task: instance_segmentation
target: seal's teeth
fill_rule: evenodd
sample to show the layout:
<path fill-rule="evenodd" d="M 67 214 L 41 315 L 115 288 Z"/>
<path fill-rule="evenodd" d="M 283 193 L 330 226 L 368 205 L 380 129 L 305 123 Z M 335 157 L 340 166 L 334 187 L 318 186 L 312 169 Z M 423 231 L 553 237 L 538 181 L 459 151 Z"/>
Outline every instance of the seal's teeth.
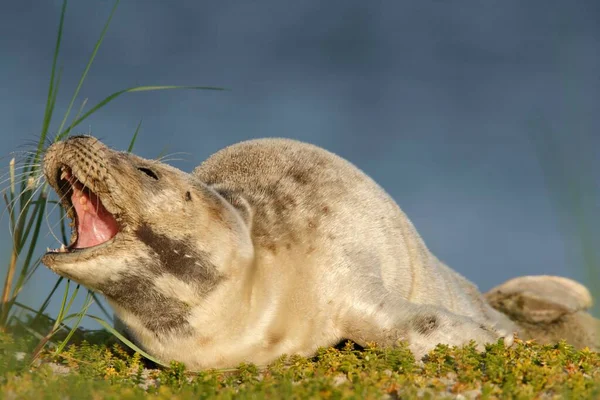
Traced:
<path fill-rule="evenodd" d="M 48 253 L 52 251 L 48 246 L 46 250 Z"/>
<path fill-rule="evenodd" d="M 82 195 L 81 196 L 79 199 L 79 203 L 82 205 L 86 205 L 87 201 L 87 197 L 86 197 Z"/>
<path fill-rule="evenodd" d="M 62 253 L 67 252 L 67 250 L 64 244 L 61 244 L 61 246 L 59 250 L 58 251 Z"/>
<path fill-rule="evenodd" d="M 61 172 L 60 178 L 61 180 L 66 179 L 68 175 L 67 172 L 64 167 L 61 168 L 62 174 Z"/>

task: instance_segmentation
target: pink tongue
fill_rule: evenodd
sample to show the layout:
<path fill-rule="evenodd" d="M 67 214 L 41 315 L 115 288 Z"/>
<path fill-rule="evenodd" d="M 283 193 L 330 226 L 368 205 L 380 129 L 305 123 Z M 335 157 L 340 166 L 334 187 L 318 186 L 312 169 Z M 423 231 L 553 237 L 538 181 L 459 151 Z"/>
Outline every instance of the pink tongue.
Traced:
<path fill-rule="evenodd" d="M 77 223 L 78 235 L 74 248 L 85 248 L 95 246 L 104 243 L 116 235 L 118 231 L 116 220 L 105 208 L 95 194 L 83 191 L 73 185 L 73 191 L 71 199 L 77 214 L 78 225 Z"/>

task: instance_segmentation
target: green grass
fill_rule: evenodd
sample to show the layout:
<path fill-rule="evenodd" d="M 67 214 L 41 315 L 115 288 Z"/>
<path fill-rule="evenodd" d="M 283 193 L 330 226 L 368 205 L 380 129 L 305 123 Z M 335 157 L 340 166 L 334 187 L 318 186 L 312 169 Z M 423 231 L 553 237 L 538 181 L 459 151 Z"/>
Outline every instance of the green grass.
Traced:
<path fill-rule="evenodd" d="M 407 348 L 383 349 L 372 347 L 357 349 L 348 343 L 341 349 L 332 348 L 322 349 L 311 359 L 285 356 L 263 369 L 247 363 L 231 370 L 209 370 L 198 373 L 187 372 L 181 364 L 173 363 L 169 367 L 157 369 L 146 365 L 139 354 L 131 354 L 118 345 L 80 343 L 69 347 L 58 355 L 44 351 L 38 361 L 31 366 L 28 359 L 17 360 L 14 355 L 18 351 L 28 352 L 27 343 L 23 340 L 16 342 L 9 335 L 0 335 L 0 391 L 5 397 L 61 399 L 66 397 L 81 399 L 113 398 L 118 399 L 153 398 L 167 399 L 234 398 L 346 398 L 367 399 L 396 398 L 455 398 L 458 394 L 470 398 L 477 396 L 483 399 L 512 398 L 527 399 L 543 395 L 547 398 L 598 398 L 600 394 L 600 354 L 585 350 L 579 351 L 564 343 L 544 346 L 519 341 L 509 350 L 501 343 L 488 346 L 485 353 L 478 353 L 473 346 L 457 349 L 441 345 L 431 352 L 427 361 L 417 364 Z M 103 338 L 90 338 L 102 342 Z"/>
<path fill-rule="evenodd" d="M 600 394 L 600 355 L 585 350 L 577 351 L 563 342 L 552 347 L 520 342 L 508 350 L 500 344 L 489 346 L 484 354 L 477 353 L 472 346 L 457 350 L 440 345 L 424 363 L 416 363 L 406 347 L 394 349 L 357 349 L 349 345 L 341 349 L 321 349 L 314 358 L 285 357 L 265 368 L 245 364 L 229 370 L 212 370 L 190 374 L 179 364 L 161 367 L 149 361 L 153 359 L 113 330 L 108 311 L 103 309 L 103 317 L 87 315 L 88 307 L 99 300 L 95 294 L 59 276 L 40 305 L 24 304 L 21 300 L 23 290 L 40 266 L 39 257 L 43 250 L 38 246 L 47 209 L 56 206 L 40 176 L 40 161 L 51 131 L 55 140 L 60 140 L 73 132 L 86 119 L 123 95 L 136 92 L 178 89 L 198 89 L 221 90 L 215 87 L 195 86 L 142 86 L 129 88 L 110 94 L 87 110 L 84 100 L 72 119 L 69 119 L 118 4 L 117 0 L 84 69 L 63 116 L 57 126 L 52 127 L 62 73 L 58 63 L 67 5 L 65 0 L 61 12 L 42 125 L 35 151 L 27 153 L 22 166 L 12 160 L 6 174 L 0 177 L 0 193 L 4 199 L 13 240 L 13 249 L 8 258 L 0 308 L 0 398 L 166 398 L 347 398 L 391 398 L 479 396 L 483 398 L 533 398 L 542 394 L 558 398 L 598 398 Z M 559 202 L 576 225 L 591 283 L 599 290 L 597 268 L 598 254 L 590 235 L 591 217 L 584 212 L 582 187 L 556 169 L 556 155 L 560 153 L 559 146 L 550 139 L 536 143 L 551 192 L 559 196 L 569 193 L 568 199 Z M 98 322 L 106 330 L 88 331 L 78 328 L 85 317 Z M 46 315 L 50 301 L 60 301 L 59 313 L 52 316 Z M 57 234 L 66 243 L 68 230 L 63 221 Z M 75 300 L 83 297 L 83 308 L 74 311 Z M 141 121 L 132 136 L 130 152 L 140 130 Z M 115 343 L 125 343 L 126 349 Z"/>

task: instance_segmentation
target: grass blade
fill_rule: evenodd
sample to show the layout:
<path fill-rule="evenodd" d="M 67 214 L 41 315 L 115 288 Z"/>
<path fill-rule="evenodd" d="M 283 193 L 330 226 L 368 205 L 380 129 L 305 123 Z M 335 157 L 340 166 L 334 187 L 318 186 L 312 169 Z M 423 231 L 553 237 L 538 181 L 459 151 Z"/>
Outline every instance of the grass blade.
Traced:
<path fill-rule="evenodd" d="M 59 134 L 61 132 L 67 120 L 74 103 L 85 80 L 93 62 L 98 51 L 102 43 L 115 12 L 120 0 L 116 0 L 100 35 L 100 36 L 95 45 L 91 56 L 90 57 L 73 95 L 70 102 L 64 117 L 58 129 Z M 72 129 L 72 125 L 68 130 L 68 131 Z"/>
<path fill-rule="evenodd" d="M 107 319 L 111 320 L 114 318 L 113 317 L 108 311 L 106 308 L 100 301 L 97 294 L 93 292 L 92 291 L 92 296 L 94 300 L 102 312 L 106 317 Z"/>
<path fill-rule="evenodd" d="M 92 292 L 88 290 L 88 293 L 85 300 L 84 304 L 81 309 L 76 315 L 77 319 L 71 328 L 64 340 L 59 343 L 55 351 L 55 355 L 57 355 L 62 352 L 62 351 L 78 328 L 84 316 L 86 315 L 87 311 L 93 302 Z"/>
<path fill-rule="evenodd" d="M 108 96 L 98 103 L 82 116 L 74 121 L 64 132 L 60 132 L 56 139 L 57 140 L 61 140 L 69 134 L 71 130 L 82 122 L 95 112 L 120 96 L 126 93 L 149 91 L 185 89 L 188 90 L 209 90 L 220 91 L 225 90 L 224 88 L 205 86 L 188 86 L 166 85 L 161 86 L 139 86 L 126 89 L 116 92 Z"/>
<path fill-rule="evenodd" d="M 33 322 L 37 321 L 39 317 L 43 316 L 43 313 L 49 304 L 54 294 L 58 288 L 59 286 L 65 278 L 61 276 L 60 276 L 55 283 L 54 287 L 52 289 L 42 304 L 42 305 L 37 312 L 33 319 Z"/>
<path fill-rule="evenodd" d="M 101 318 L 91 315 L 86 315 L 90 318 L 101 324 L 102 326 L 126 345 L 133 350 L 137 352 L 149 360 L 159 365 L 163 366 L 168 367 L 168 364 L 162 362 L 147 353 L 141 349 L 132 342 L 126 338 L 109 324 Z"/>
<path fill-rule="evenodd" d="M 43 191 L 42 191 L 38 197 L 38 200 L 30 202 L 30 207 L 34 205 L 33 211 L 30 216 L 24 231 L 22 235 L 22 241 L 18 249 L 18 253 L 20 254 L 24 246 L 32 228 L 34 224 L 34 220 L 36 223 L 36 228 L 34 230 L 33 246 L 35 246 L 35 241 L 37 241 L 37 234 L 39 234 L 39 225 L 41 225 L 42 218 L 44 214 L 43 212 L 43 208 L 45 205 L 47 197 Z"/>
<path fill-rule="evenodd" d="M 9 163 L 10 186 L 10 192 L 11 198 L 10 196 L 11 201 L 14 200 L 15 192 L 15 158 L 12 158 Z"/>
<path fill-rule="evenodd" d="M 57 36 L 53 58 L 48 93 L 40 138 L 34 161 L 35 165 L 39 160 L 39 156 L 42 152 L 52 117 L 55 101 L 57 95 L 60 78 L 60 72 L 56 83 L 56 89 L 55 86 L 55 76 L 63 30 L 67 4 L 67 0 L 64 0 L 62 5 Z"/>
<path fill-rule="evenodd" d="M 138 135 L 142 122 L 142 120 L 140 120 L 137 126 L 131 141 L 128 147 L 127 152 L 129 153 L 132 151 Z"/>
<path fill-rule="evenodd" d="M 13 291 L 13 298 L 15 298 L 18 290 L 20 290 L 25 280 L 26 275 L 29 269 L 31 261 L 33 257 L 34 251 L 36 248 L 37 241 L 39 238 L 40 229 L 42 224 L 44 214 L 46 195 L 42 192 L 40 195 L 40 199 L 41 203 L 36 204 L 36 208 L 34 210 L 34 216 L 37 212 L 37 217 L 32 237 L 26 257 L 24 262 L 22 266 L 21 272 L 18 280 Z"/>
<path fill-rule="evenodd" d="M 37 313 L 38 310 L 37 310 L 22 303 L 15 301 L 14 306 L 18 307 L 26 311 L 28 311 L 32 313 Z M 41 315 L 42 317 L 46 319 L 50 322 L 54 324 L 55 320 L 49 316 L 45 315 Z M 62 323 L 61 322 L 60 327 L 61 328 L 66 330 L 70 330 L 70 329 L 66 324 Z M 15 320 L 20 323 L 23 324 L 17 317 Z M 35 325 L 32 321 L 29 325 L 33 326 Z M 44 336 L 38 333 L 39 337 L 43 337 Z M 63 319 L 67 321 L 67 318 Z"/>
<path fill-rule="evenodd" d="M 67 302 L 68 295 L 70 290 L 70 283 L 71 281 L 67 279 L 66 284 L 65 290 L 64 291 L 58 316 L 57 316 L 55 325 L 61 321 L 64 315 L 65 310 Z"/>

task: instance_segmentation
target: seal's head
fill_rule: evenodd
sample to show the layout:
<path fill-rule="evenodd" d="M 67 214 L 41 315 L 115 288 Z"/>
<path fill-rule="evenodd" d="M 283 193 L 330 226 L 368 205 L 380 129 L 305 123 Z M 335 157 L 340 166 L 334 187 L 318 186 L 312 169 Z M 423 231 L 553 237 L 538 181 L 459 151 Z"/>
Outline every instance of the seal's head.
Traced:
<path fill-rule="evenodd" d="M 121 308 L 136 316 L 150 330 L 167 329 L 185 322 L 184 314 L 221 280 L 232 274 L 228 266 L 252 256 L 252 248 L 246 223 L 234 207 L 192 175 L 155 160 L 148 160 L 126 152 L 114 151 L 91 136 L 76 136 L 54 144 L 48 150 L 44 159 L 44 173 L 48 182 L 57 193 L 68 217 L 72 220 L 71 243 L 56 250 L 50 250 L 42 257 L 42 262 L 55 272 L 83 284 L 89 288 L 104 294 L 116 308 Z M 169 321 L 160 321 L 161 310 L 170 315 Z"/>

